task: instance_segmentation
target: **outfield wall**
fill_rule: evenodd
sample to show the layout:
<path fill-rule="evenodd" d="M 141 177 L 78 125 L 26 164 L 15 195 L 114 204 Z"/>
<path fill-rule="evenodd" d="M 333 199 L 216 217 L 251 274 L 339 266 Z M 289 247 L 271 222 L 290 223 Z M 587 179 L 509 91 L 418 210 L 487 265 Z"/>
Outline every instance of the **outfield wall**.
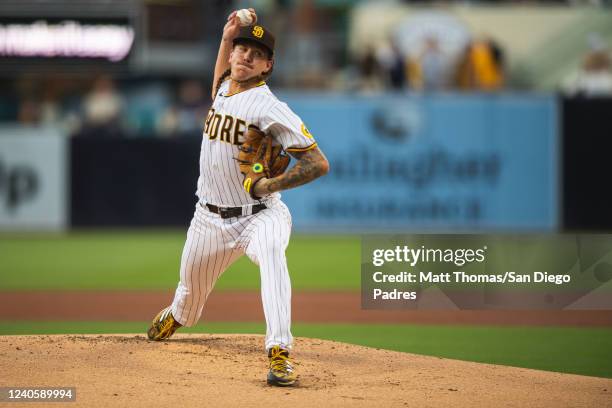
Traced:
<path fill-rule="evenodd" d="M 142 227 L 151 225 L 158 226 L 187 226 L 193 213 L 195 187 L 198 174 L 198 162 L 201 138 L 155 139 L 94 138 L 80 137 L 70 140 L 72 169 L 71 176 L 71 226 L 78 227 L 114 226 Z"/>
<path fill-rule="evenodd" d="M 297 95 L 287 94 L 282 97 L 301 116 L 332 164 L 327 177 L 282 195 L 292 211 L 295 230 L 304 232 L 441 231 L 553 231 L 569 227 L 573 229 L 612 229 L 612 217 L 606 216 L 610 195 L 601 183 L 605 178 L 610 131 L 607 117 L 612 101 L 579 99 L 561 102 L 551 95 L 524 95 L 510 94 L 476 95 L 381 96 Z M 29 129 L 36 136 L 20 137 L 14 127 L 0 132 L 0 230 L 31 229 L 64 229 L 68 227 L 187 226 L 194 208 L 200 138 L 161 139 L 145 138 L 136 139 L 81 137 L 72 139 L 43 134 L 46 129 Z M 15 176 L 15 169 L 34 168 L 36 187 Z M 45 147 L 53 138 L 56 148 Z M 22 194 L 15 205 L 15 192 Z M 32 213 L 32 208 L 39 208 L 39 214 Z M 562 172 L 562 157 L 566 163 Z"/>

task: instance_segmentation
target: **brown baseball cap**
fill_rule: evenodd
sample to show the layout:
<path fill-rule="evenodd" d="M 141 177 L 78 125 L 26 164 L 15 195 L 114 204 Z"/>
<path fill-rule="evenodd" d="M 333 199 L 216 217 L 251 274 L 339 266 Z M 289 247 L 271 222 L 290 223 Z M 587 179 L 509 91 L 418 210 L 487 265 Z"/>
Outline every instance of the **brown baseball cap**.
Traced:
<path fill-rule="evenodd" d="M 241 27 L 238 35 L 233 39 L 233 44 L 241 40 L 254 42 L 263 46 L 270 52 L 270 56 L 271 58 L 274 52 L 275 38 L 273 34 L 263 26 L 256 24 L 257 25 L 245 26 Z"/>

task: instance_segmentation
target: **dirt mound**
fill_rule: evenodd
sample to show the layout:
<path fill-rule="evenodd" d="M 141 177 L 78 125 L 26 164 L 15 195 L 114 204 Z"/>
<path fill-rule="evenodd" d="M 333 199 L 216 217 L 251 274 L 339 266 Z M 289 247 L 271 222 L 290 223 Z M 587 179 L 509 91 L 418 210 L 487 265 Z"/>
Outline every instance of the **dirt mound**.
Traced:
<path fill-rule="evenodd" d="M 3 373 L 0 386 L 49 386 L 77 388 L 77 403 L 69 406 L 105 407 L 110 406 L 149 407 L 153 406 L 200 407 L 236 406 L 339 407 L 352 406 L 487 407 L 597 407 L 612 406 L 612 380 L 460 361 L 395 352 L 314 339 L 300 338 L 296 340 L 294 356 L 300 378 L 299 386 L 291 388 L 274 388 L 266 386 L 267 359 L 264 353 L 262 335 L 179 335 L 167 342 L 148 342 L 143 335 L 126 335 L 0 336 L 0 365 Z"/>

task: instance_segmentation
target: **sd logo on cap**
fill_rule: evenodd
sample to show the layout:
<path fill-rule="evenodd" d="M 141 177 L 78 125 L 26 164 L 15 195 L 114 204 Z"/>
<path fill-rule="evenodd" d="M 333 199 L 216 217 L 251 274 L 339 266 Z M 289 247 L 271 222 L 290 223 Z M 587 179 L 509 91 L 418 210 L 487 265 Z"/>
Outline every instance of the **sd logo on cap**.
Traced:
<path fill-rule="evenodd" d="M 249 41 L 254 42 L 261 45 L 269 51 L 271 59 L 274 52 L 275 39 L 273 35 L 264 27 L 260 25 L 256 25 L 252 26 L 245 26 L 241 27 L 238 35 L 234 38 L 233 43 L 235 44 L 241 41 Z"/>
<path fill-rule="evenodd" d="M 255 37 L 260 38 L 262 37 L 264 33 L 264 29 L 261 26 L 257 25 L 253 27 L 253 29 L 252 33 Z"/>

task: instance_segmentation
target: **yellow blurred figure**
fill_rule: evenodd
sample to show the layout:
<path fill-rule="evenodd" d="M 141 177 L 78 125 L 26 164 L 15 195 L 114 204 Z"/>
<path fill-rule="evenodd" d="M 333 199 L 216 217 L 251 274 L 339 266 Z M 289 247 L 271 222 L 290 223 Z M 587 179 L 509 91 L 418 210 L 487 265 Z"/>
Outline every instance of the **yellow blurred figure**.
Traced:
<path fill-rule="evenodd" d="M 499 89 L 503 86 L 504 78 L 502 68 L 496 60 L 493 50 L 488 41 L 484 40 L 475 40 L 468 48 L 463 60 L 460 63 L 457 75 L 457 83 L 460 89 L 487 90 L 495 90 Z"/>

